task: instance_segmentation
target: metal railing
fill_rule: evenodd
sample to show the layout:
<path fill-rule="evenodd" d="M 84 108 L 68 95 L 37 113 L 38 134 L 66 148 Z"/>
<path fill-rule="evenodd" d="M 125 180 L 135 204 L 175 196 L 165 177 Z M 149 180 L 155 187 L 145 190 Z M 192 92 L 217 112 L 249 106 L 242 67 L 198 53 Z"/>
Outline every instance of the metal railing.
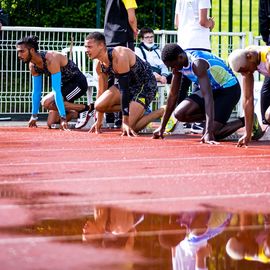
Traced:
<path fill-rule="evenodd" d="M 69 47 L 71 42 L 72 37 L 74 41 L 73 46 L 83 46 L 85 37 L 88 33 L 95 31 L 103 32 L 103 29 L 91 29 L 83 28 L 79 29 L 69 28 L 54 28 L 32 27 L 2 27 L 0 43 L 0 112 L 2 115 L 7 114 L 11 115 L 24 114 L 30 114 L 31 110 L 31 76 L 27 65 L 18 60 L 16 53 L 16 41 L 25 36 L 31 35 L 35 35 L 39 37 L 39 50 L 49 50 L 62 51 L 64 47 Z M 236 48 L 244 48 L 247 43 L 247 37 L 246 33 L 213 32 L 211 34 L 212 52 L 226 60 L 230 52 Z M 177 31 L 159 30 L 155 32 L 155 42 L 159 44 L 161 49 L 167 43 L 174 43 L 177 39 Z M 93 74 L 93 61 L 87 60 L 85 69 L 87 73 Z M 47 94 L 50 90 L 48 79 L 43 81 L 43 94 Z M 86 98 L 82 101 L 86 102 Z M 45 114 L 45 111 L 40 112 Z"/>

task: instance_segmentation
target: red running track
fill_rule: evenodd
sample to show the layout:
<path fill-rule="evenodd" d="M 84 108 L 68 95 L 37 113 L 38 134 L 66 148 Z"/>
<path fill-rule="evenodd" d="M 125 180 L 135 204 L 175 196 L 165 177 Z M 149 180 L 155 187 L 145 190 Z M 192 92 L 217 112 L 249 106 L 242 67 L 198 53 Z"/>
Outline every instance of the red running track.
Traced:
<path fill-rule="evenodd" d="M 43 128 L 33 129 L 17 127 L 0 127 L 0 184 L 1 190 L 18 190 L 27 198 L 37 194 L 46 194 L 33 203 L 42 204 L 47 207 L 52 207 L 56 204 L 74 206 L 100 203 L 124 206 L 135 210 L 143 208 L 147 211 L 153 211 L 166 212 L 181 208 L 189 210 L 207 205 L 218 206 L 237 210 L 244 209 L 255 211 L 268 211 L 270 199 L 270 142 L 254 142 L 247 148 L 236 148 L 236 142 L 223 142 L 219 145 L 213 145 L 199 144 L 199 135 L 188 135 L 168 136 L 163 140 L 153 140 L 150 135 L 145 134 L 135 138 L 121 137 L 119 131 L 107 131 L 99 135 L 76 131 L 66 132 Z M 69 196 L 60 196 L 67 193 Z"/>

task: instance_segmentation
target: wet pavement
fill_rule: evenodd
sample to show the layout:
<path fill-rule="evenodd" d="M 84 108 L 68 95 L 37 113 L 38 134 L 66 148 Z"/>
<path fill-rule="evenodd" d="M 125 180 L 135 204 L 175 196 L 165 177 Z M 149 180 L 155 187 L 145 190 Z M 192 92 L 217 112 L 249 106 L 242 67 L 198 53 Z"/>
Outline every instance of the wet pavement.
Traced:
<path fill-rule="evenodd" d="M 62 132 L 58 130 L 47 130 L 43 122 L 40 129 L 15 128 L 26 124 L 19 122 L 10 127 L 0 129 L 0 270 L 64 269 L 153 270 L 196 270 L 194 268 L 214 270 L 266 270 L 270 269 L 270 192 L 269 188 L 270 164 L 269 144 L 259 143 L 246 149 L 238 149 L 230 141 L 214 147 L 199 144 L 199 135 L 171 137 L 162 141 L 152 140 L 147 135 L 136 138 L 123 138 L 115 131 L 106 132 L 100 136 L 83 132 Z"/>
<path fill-rule="evenodd" d="M 56 204 L 51 207 L 43 206 L 41 202 L 50 197 L 70 197 L 68 193 L 37 192 L 31 194 L 19 189 L 15 189 L 7 185 L 1 188 L 1 198 L 0 253 L 1 269 L 149 269 L 171 270 L 190 269 L 195 269 L 195 265 L 202 268 L 215 269 L 269 269 L 270 255 L 270 214 L 260 213 L 238 212 L 234 213 L 220 209 L 207 208 L 203 211 L 182 212 L 179 208 L 179 212 L 163 214 L 129 210 L 125 208 L 100 205 L 74 206 L 70 207 Z"/>

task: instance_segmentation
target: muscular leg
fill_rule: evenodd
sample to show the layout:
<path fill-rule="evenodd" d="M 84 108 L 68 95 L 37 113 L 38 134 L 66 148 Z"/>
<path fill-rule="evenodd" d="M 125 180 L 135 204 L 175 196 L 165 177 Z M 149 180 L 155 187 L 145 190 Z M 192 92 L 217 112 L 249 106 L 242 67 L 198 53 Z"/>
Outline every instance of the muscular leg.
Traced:
<path fill-rule="evenodd" d="M 54 95 L 53 93 L 49 93 L 43 98 L 41 102 L 43 107 L 48 110 L 51 110 L 58 111 L 57 107 L 55 103 Z M 85 109 L 85 105 L 83 104 L 76 104 L 66 101 L 64 101 L 64 104 L 66 111 L 74 111 L 79 112 L 84 110 Z"/>
<path fill-rule="evenodd" d="M 244 126 L 244 122 L 240 119 L 237 119 L 233 121 L 229 122 L 228 121 L 231 115 L 234 108 L 239 101 L 241 92 L 239 84 L 236 85 L 225 90 L 217 90 L 214 94 L 215 119 L 214 126 L 214 133 L 216 140 L 222 139 L 232 134 L 240 128 Z"/>
<path fill-rule="evenodd" d="M 161 108 L 150 113 L 146 115 L 144 115 L 145 109 L 143 105 L 137 102 L 133 101 L 130 104 L 130 111 L 129 122 L 132 129 L 136 132 L 138 132 L 144 128 L 151 122 L 158 118 L 162 117 L 162 116 L 164 112 L 164 108 Z"/>
<path fill-rule="evenodd" d="M 230 122 L 228 122 L 224 125 L 225 124 L 215 121 L 214 124 L 214 133 L 216 140 L 220 140 L 230 135 L 235 132 L 240 128 L 244 126 L 242 121 L 239 119 L 237 119 Z"/>
<path fill-rule="evenodd" d="M 52 125 L 53 124 L 59 124 L 60 122 L 60 117 L 58 111 L 54 110 L 50 110 L 48 114 L 47 123 L 47 125 L 50 129 Z M 66 116 L 67 120 L 67 122 L 71 120 L 71 119 L 75 119 L 78 118 L 78 112 L 74 111 L 69 111 Z"/>
<path fill-rule="evenodd" d="M 270 77 L 265 77 L 263 85 L 261 91 L 261 109 L 262 119 L 264 124 L 267 124 L 267 121 L 270 125 L 270 108 L 269 110 L 270 104 Z"/>
<path fill-rule="evenodd" d="M 270 125 L 270 106 L 269 106 L 265 113 L 265 119 Z"/>
<path fill-rule="evenodd" d="M 49 112 L 47 120 L 47 124 L 49 128 L 50 128 L 52 124 L 55 124 L 60 122 L 60 120 L 58 110 L 55 103 L 54 95 L 53 93 L 49 93 L 43 98 L 41 102 L 43 107 L 48 110 L 49 110 Z M 86 105 L 82 104 L 76 104 L 69 102 L 65 101 L 64 104 L 65 108 L 67 111 L 67 116 L 66 114 L 67 120 L 68 121 L 70 121 L 72 119 L 78 118 L 78 112 L 84 109 Z"/>
<path fill-rule="evenodd" d="M 178 121 L 185 122 L 199 122 L 205 120 L 205 115 L 200 108 L 200 106 L 194 101 L 188 98 L 187 98 L 181 102 L 176 108 L 174 112 L 174 115 Z"/>
<path fill-rule="evenodd" d="M 121 96 L 120 95 L 120 91 L 114 86 L 112 86 L 107 90 L 97 99 L 95 103 L 95 107 L 96 111 L 104 113 L 105 112 L 118 112 L 121 110 L 120 101 Z"/>

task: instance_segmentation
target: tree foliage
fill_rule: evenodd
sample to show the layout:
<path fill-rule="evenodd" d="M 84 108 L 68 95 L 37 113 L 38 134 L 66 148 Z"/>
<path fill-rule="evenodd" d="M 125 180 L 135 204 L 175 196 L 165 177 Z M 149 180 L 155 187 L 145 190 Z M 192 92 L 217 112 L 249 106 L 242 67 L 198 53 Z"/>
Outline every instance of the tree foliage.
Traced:
<path fill-rule="evenodd" d="M 7 14 L 8 12 L 10 19 L 10 25 L 23 26 L 59 27 L 90 28 L 103 27 L 104 12 L 105 0 L 23 0 L 0 0 L 0 5 Z M 172 29 L 173 25 L 173 17 L 175 0 L 148 0 L 144 1 L 137 1 L 138 7 L 136 13 L 138 20 L 138 24 L 139 28 L 145 25 L 152 27 L 155 29 Z"/>
<path fill-rule="evenodd" d="M 23 26 L 58 27 L 87 28 L 103 28 L 103 24 L 105 9 L 105 0 L 0 0 L 0 6 L 10 17 L 10 25 Z M 240 22 L 244 25 L 241 31 L 249 31 L 249 28 L 257 32 L 258 18 L 258 0 L 249 1 L 237 0 L 222 0 L 222 6 L 220 0 L 212 0 L 212 16 L 214 16 L 216 21 L 215 31 L 228 31 L 228 25 L 230 14 L 228 13 L 229 9 L 229 5 L 233 4 L 233 31 L 239 31 L 240 27 L 238 27 Z M 176 0 L 137 0 L 138 6 L 136 13 L 138 21 L 138 27 L 148 26 L 154 29 L 161 29 L 170 30 L 174 28 L 174 13 Z M 243 15 L 239 14 L 240 4 L 242 4 Z"/>

